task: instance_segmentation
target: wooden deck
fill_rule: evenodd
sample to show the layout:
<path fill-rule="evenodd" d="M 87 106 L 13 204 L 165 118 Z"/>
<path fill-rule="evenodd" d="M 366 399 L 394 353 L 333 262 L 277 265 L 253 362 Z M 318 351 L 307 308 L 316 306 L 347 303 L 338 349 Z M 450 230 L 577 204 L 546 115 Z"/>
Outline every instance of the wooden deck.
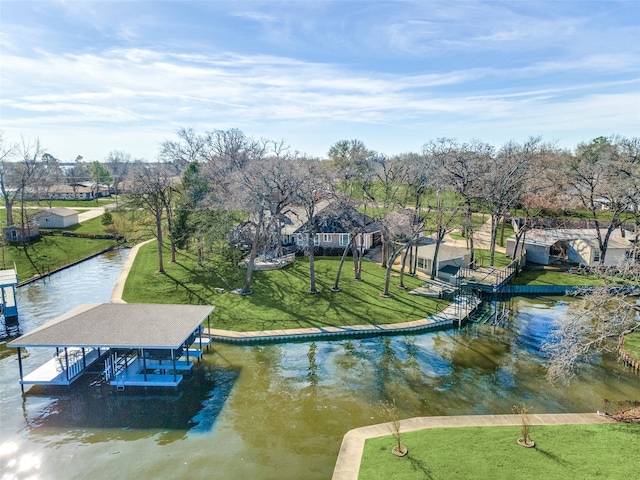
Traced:
<path fill-rule="evenodd" d="M 59 354 L 27 375 L 21 380 L 20 384 L 65 385 L 69 385 L 78 378 L 85 368 L 96 362 L 99 358 L 97 349 L 85 349 L 84 363 L 82 356 L 82 349 L 78 348 L 67 348 L 67 354 L 69 366 L 68 372 L 65 367 L 66 363 L 64 350 Z"/>

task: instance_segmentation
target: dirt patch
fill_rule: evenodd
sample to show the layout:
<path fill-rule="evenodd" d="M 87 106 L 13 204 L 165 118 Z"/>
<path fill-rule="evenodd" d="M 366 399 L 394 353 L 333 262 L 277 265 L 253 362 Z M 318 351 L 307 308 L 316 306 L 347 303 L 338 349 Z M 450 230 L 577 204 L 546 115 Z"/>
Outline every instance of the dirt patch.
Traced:
<path fill-rule="evenodd" d="M 620 422 L 633 423 L 640 423 L 640 406 L 636 406 L 634 407 L 610 414 L 608 415 L 613 419 Z"/>

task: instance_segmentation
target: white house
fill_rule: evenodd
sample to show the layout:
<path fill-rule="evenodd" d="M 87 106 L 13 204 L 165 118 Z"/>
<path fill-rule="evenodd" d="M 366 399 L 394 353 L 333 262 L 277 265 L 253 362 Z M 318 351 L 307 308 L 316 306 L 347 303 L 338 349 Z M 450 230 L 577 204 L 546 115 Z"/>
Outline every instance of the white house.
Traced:
<path fill-rule="evenodd" d="M 437 273 L 437 277 L 441 280 L 454 283 L 458 270 L 468 266 L 470 262 L 470 251 L 463 248 L 453 247 L 442 243 L 439 248 L 436 269 Z M 436 244 L 433 240 L 432 243 L 423 244 L 418 247 L 417 258 L 417 268 L 426 274 L 430 275 L 432 268 Z M 426 239 L 423 242 L 430 240 Z"/>
<path fill-rule="evenodd" d="M 553 229 L 547 230 L 533 229 L 526 233 L 518 248 L 524 247 L 527 257 L 527 261 L 544 265 L 548 265 L 554 261 L 567 261 L 588 266 L 595 266 L 600 265 L 601 256 L 596 229 Z M 629 238 L 623 237 L 619 229 L 615 229 L 609 239 L 604 262 L 604 266 L 616 266 L 629 255 L 633 248 L 633 244 Z M 513 257 L 515 246 L 515 235 L 507 239 L 506 255 Z M 605 231 L 601 231 L 601 235 L 605 236 Z"/>
<path fill-rule="evenodd" d="M 56 208 L 44 209 L 35 214 L 34 218 L 40 228 L 65 228 L 78 223 L 78 211 L 64 207 L 54 207 Z"/>

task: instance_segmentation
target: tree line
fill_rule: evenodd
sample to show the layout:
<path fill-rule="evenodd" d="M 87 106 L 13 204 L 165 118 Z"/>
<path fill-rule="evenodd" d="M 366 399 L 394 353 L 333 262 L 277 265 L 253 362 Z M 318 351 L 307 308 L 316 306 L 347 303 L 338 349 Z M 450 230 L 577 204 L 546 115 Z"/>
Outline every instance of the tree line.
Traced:
<path fill-rule="evenodd" d="M 497 241 L 507 219 L 515 219 L 516 251 L 528 231 L 539 225 L 539 218 L 574 209 L 594 225 L 603 267 L 611 234 L 626 221 L 634 225 L 636 240 L 640 223 L 640 139 L 610 135 L 578 144 L 574 150 L 563 149 L 536 136 L 521 142 L 511 141 L 497 147 L 481 141 L 461 142 L 449 137 L 426 141 L 421 151 L 388 156 L 367 148 L 360 139 L 340 140 L 332 145 L 323 159 L 303 155 L 282 141 L 256 139 L 235 128 L 201 133 L 185 127 L 163 142 L 154 161 L 135 159 L 123 151 L 111 151 L 103 161 L 86 163 L 79 155 L 70 169 L 61 169 L 59 160 L 45 150 L 36 139 L 8 145 L 0 135 L 0 186 L 9 225 L 26 221 L 25 201 L 34 193 L 43 197 L 57 184 L 77 185 L 80 180 L 111 184 L 117 192 L 127 193 L 127 207 L 149 212 L 157 242 L 158 272 L 164 272 L 163 238 L 169 239 L 171 262 L 175 262 L 177 249 L 196 249 L 199 265 L 204 265 L 211 249 L 224 250 L 237 261 L 240 250 L 246 265 L 245 280 L 238 293 L 249 294 L 257 257 L 283 255 L 283 231 L 287 217 L 295 216 L 301 225 L 301 247 L 309 258 L 309 293 L 317 293 L 314 270 L 314 238 L 330 214 L 342 218 L 348 234 L 332 290 L 339 291 L 342 268 L 350 252 L 356 281 L 362 278 L 363 239 L 369 221 L 377 221 L 382 247 L 382 265 L 387 268 L 384 295 L 388 297 L 391 267 L 401 257 L 400 288 L 406 271 L 415 274 L 420 236 L 430 235 L 436 243 L 431 277 L 435 277 L 438 250 L 446 234 L 458 228 L 466 240 L 473 262 L 475 254 L 473 213 L 482 211 L 490 217 L 490 265 L 494 264 Z M 559 327 L 548 350 L 554 366 L 550 375 L 563 379 L 570 375 L 579 357 L 591 348 L 600 348 L 608 338 L 616 338 L 637 328 L 624 295 L 614 297 L 600 289 L 584 303 L 591 306 Z M 620 270 L 637 276 L 637 249 Z M 607 309 L 615 312 L 612 322 L 592 322 L 594 315 L 603 316 Z M 21 207 L 18 221 L 12 211 L 16 203 Z"/>
<path fill-rule="evenodd" d="M 248 249 L 247 274 L 242 291 L 249 292 L 255 258 L 262 253 L 282 254 L 282 229 L 286 215 L 296 214 L 306 227 L 306 253 L 310 258 L 310 291 L 316 291 L 313 273 L 313 241 L 321 220 L 318 209 L 319 199 L 331 199 L 334 210 L 341 211 L 351 224 L 349 248 L 352 253 L 356 279 L 361 273 L 362 245 L 356 244 L 365 229 L 364 219 L 375 218 L 380 229 L 384 266 L 391 266 L 399 255 L 411 274 L 416 268 L 418 239 L 424 231 L 436 240 L 435 257 L 446 234 L 457 227 L 468 242 L 472 264 L 475 256 L 473 212 L 486 211 L 491 221 L 490 262 L 493 266 L 500 228 L 506 219 L 518 214 L 516 244 L 536 224 L 533 220 L 551 209 L 580 209 L 595 226 L 601 261 L 604 265 L 610 235 L 627 220 L 638 224 L 640 201 L 640 138 L 599 137 L 568 152 L 535 136 L 521 142 L 510 141 L 498 148 L 478 140 L 466 143 L 445 137 L 426 142 L 421 152 L 387 156 L 367 148 L 361 140 L 339 140 L 329 148 L 325 160 L 302 155 L 281 140 L 255 139 L 236 129 L 199 133 L 184 127 L 162 143 L 155 162 L 134 159 L 124 151 L 111 151 L 104 160 L 87 163 L 78 155 L 72 167 L 62 170 L 59 160 L 45 150 L 37 140 L 10 145 L 0 139 L 0 187 L 7 213 L 7 224 L 23 223 L 27 218 L 24 206 L 28 199 L 45 198 L 56 185 L 77 186 L 81 180 L 112 185 L 114 191 L 128 193 L 138 207 L 148 210 L 153 215 L 158 243 L 158 271 L 164 271 L 161 241 L 166 234 L 171 244 L 171 261 L 175 261 L 175 251 L 195 242 L 202 262 L 204 247 L 230 237 Z M 19 221 L 14 220 L 13 209 L 17 201 L 21 208 Z M 247 215 L 236 228 L 238 212 Z M 606 222 L 601 219 L 603 210 L 607 211 Z"/>

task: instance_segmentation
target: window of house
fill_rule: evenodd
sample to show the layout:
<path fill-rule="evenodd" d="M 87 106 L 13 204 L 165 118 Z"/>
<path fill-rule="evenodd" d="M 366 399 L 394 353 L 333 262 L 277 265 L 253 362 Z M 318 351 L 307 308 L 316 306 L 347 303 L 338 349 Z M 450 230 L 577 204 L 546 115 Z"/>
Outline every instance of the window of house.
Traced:
<path fill-rule="evenodd" d="M 332 240 L 332 235 L 330 234 L 323 234 L 323 242 L 326 243 L 330 243 Z"/>
<path fill-rule="evenodd" d="M 302 234 L 298 233 L 297 236 L 297 243 L 302 244 L 303 242 L 303 238 Z"/>
<path fill-rule="evenodd" d="M 340 237 L 340 246 L 347 246 L 349 243 L 350 239 L 350 235 L 348 234 L 341 234 Z"/>
<path fill-rule="evenodd" d="M 595 249 L 593 258 L 594 262 L 600 262 L 600 251 Z"/>
<path fill-rule="evenodd" d="M 315 234 L 314 241 L 314 245 L 317 246 L 319 245 L 320 241 L 320 236 L 319 234 Z"/>

